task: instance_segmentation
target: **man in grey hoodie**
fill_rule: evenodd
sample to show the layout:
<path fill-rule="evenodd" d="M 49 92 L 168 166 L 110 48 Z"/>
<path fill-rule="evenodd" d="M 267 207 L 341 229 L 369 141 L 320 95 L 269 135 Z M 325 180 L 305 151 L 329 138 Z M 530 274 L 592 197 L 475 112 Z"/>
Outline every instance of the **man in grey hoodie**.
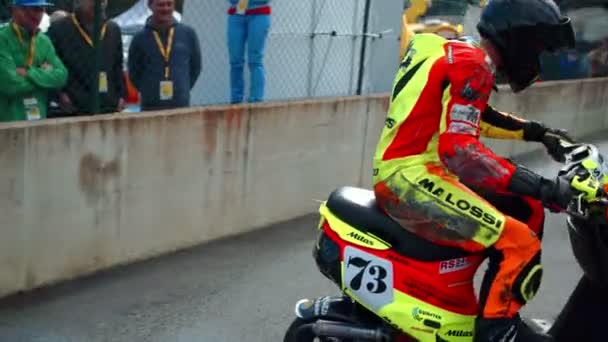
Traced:
<path fill-rule="evenodd" d="M 129 48 L 128 66 L 130 79 L 135 87 L 141 93 L 141 109 L 145 111 L 183 107 L 188 107 L 190 103 L 190 92 L 200 75 L 202 68 L 202 57 L 199 41 L 195 32 L 191 27 L 177 22 L 173 16 L 175 5 L 175 0 L 147 0 L 152 14 L 147 20 L 145 27 L 135 35 Z"/>

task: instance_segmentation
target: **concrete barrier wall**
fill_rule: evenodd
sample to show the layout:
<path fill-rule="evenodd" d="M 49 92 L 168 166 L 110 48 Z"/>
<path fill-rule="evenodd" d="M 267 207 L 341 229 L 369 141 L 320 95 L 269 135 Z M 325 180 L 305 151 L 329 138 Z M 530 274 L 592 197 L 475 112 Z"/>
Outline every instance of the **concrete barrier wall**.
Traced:
<path fill-rule="evenodd" d="M 316 211 L 318 204 L 314 200 L 323 200 L 333 188 L 343 185 L 371 186 L 371 158 L 388 106 L 387 95 L 262 104 L 249 107 L 210 107 L 158 113 L 144 113 L 0 125 L 0 235 L 0 296 L 80 276 L 113 266 L 166 253 L 218 238 L 244 232 Z M 535 87 L 516 97 L 505 92 L 500 93 L 491 101 L 501 108 L 528 113 L 530 117 L 562 127 L 570 127 L 577 137 L 604 130 L 608 125 L 608 79 L 579 82 L 550 83 Z M 512 154 L 526 151 L 519 145 L 508 143 L 502 152 Z"/>

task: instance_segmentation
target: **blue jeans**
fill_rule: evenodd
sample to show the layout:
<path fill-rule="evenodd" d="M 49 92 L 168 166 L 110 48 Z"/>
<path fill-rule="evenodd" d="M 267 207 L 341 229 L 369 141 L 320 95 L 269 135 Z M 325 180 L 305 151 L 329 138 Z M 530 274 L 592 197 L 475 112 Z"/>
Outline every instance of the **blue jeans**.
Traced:
<path fill-rule="evenodd" d="M 227 35 L 228 49 L 230 63 L 231 103 L 239 103 L 243 101 L 244 93 L 244 61 L 245 45 L 247 42 L 247 57 L 250 74 L 250 88 L 249 102 L 258 102 L 263 101 L 264 97 L 265 79 L 265 72 L 263 64 L 263 57 L 267 38 L 270 27 L 270 15 L 238 15 L 228 15 Z"/>

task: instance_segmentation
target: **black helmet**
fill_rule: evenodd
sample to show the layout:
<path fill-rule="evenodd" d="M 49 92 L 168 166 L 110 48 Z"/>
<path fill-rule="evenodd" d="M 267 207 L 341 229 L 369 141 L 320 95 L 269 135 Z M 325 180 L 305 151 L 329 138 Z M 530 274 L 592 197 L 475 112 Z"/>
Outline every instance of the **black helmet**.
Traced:
<path fill-rule="evenodd" d="M 570 18 L 561 15 L 559 8 L 552 0 L 489 0 L 483 10 L 477 28 L 481 36 L 489 40 L 497 49 L 502 60 L 502 64 L 498 71 L 506 78 L 514 92 L 518 92 L 526 88 L 536 80 L 540 73 L 540 54 L 545 51 L 553 52 L 562 49 L 575 47 L 575 38 Z"/>

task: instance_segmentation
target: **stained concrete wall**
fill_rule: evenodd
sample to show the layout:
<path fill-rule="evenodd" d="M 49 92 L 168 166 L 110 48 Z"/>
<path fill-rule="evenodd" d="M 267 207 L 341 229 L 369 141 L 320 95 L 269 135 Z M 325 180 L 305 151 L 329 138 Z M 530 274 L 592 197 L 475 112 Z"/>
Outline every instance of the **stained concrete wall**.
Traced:
<path fill-rule="evenodd" d="M 261 104 L 249 107 L 211 107 L 176 110 L 168 112 L 128 114 L 7 124 L 0 126 L 0 260 L 0 296 L 83 275 L 113 266 L 166 253 L 218 238 L 240 233 L 313 212 L 333 188 L 343 185 L 371 185 L 371 156 L 389 104 L 387 94 L 366 97 L 336 98 L 283 103 Z M 587 81 L 548 83 L 537 86 L 516 97 L 503 90 L 491 100 L 501 109 L 527 113 L 529 117 L 570 129 L 577 137 L 604 130 L 608 125 L 608 78 Z M 498 150 L 511 155 L 526 150 L 520 144 L 508 143 Z"/>

